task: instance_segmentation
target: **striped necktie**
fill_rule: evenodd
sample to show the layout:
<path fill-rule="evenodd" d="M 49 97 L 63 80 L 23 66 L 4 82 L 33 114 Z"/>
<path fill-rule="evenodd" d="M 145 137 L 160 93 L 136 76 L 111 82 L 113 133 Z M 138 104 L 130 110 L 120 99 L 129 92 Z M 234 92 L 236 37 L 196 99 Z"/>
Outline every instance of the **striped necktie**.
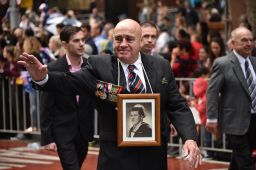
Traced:
<path fill-rule="evenodd" d="M 128 68 L 129 72 L 128 77 L 128 82 L 131 94 L 132 93 L 145 93 L 145 88 L 143 84 L 141 79 L 140 78 L 134 71 L 135 67 L 136 69 L 135 65 L 129 65 Z"/>
<path fill-rule="evenodd" d="M 253 79 L 251 71 L 249 67 L 249 64 L 247 60 L 246 59 L 245 64 L 246 79 L 249 89 L 250 95 L 252 102 L 252 109 L 255 114 L 256 112 L 256 90 L 255 86 L 256 88 L 255 82 L 253 82 Z"/>

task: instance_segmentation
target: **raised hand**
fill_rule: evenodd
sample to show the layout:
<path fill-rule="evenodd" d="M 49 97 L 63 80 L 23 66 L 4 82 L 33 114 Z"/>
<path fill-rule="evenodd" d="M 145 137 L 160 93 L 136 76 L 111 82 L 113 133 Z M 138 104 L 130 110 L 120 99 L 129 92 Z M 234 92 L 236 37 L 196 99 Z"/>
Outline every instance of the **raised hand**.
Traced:
<path fill-rule="evenodd" d="M 40 62 L 35 56 L 28 54 L 24 52 L 19 58 L 18 63 L 19 64 L 25 67 L 31 76 L 34 81 L 40 81 L 44 79 L 45 79 L 46 76 L 48 71 L 47 69 L 47 65 L 44 65 L 40 63 Z"/>

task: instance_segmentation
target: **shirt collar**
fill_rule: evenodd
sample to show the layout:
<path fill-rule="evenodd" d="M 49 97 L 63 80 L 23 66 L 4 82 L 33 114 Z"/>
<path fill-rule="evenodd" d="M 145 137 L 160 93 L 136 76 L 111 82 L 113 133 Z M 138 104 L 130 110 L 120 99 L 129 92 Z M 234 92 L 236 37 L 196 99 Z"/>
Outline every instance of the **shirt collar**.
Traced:
<path fill-rule="evenodd" d="M 67 63 L 70 68 L 72 68 L 71 62 L 67 54 L 66 57 Z M 83 60 L 81 56 L 81 60 L 79 66 L 80 67 L 81 67 L 83 63 Z"/>
<path fill-rule="evenodd" d="M 240 64 L 244 64 L 247 59 L 248 62 L 249 58 L 247 56 L 246 58 L 237 53 L 234 49 L 233 51 L 235 55 L 239 61 Z"/>
<path fill-rule="evenodd" d="M 136 68 L 134 69 L 140 69 L 141 67 L 142 62 L 141 58 L 141 54 L 139 53 L 138 59 L 132 64 L 135 65 Z M 120 62 L 124 70 L 127 70 L 127 67 L 130 65 L 125 63 L 121 61 Z"/>

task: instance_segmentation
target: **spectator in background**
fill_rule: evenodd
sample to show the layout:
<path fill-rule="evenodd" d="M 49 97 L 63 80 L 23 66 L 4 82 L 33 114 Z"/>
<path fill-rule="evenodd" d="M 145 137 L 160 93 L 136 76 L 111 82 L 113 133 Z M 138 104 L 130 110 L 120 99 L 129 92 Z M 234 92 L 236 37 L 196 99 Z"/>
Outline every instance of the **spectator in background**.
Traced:
<path fill-rule="evenodd" d="M 201 47 L 199 51 L 199 60 L 197 61 L 198 65 L 197 63 L 197 68 L 195 72 L 196 76 L 197 75 L 196 77 L 199 77 L 199 73 L 200 73 L 202 69 L 206 68 L 209 72 L 211 68 L 210 61 L 210 59 L 206 48 L 205 47 Z"/>
<path fill-rule="evenodd" d="M 203 21 L 202 21 L 198 23 L 197 23 L 196 27 L 196 31 L 197 33 L 200 37 L 200 42 L 201 42 L 203 46 L 208 47 L 209 42 L 208 41 L 207 36 L 208 38 L 209 29 L 207 23 Z"/>
<path fill-rule="evenodd" d="M 94 41 L 91 36 L 91 26 L 88 24 L 83 23 L 81 26 L 81 31 L 83 32 L 85 41 L 85 44 L 88 44 L 92 49 L 92 53 L 90 53 L 94 55 L 98 54 L 98 50 L 96 45 Z"/>
<path fill-rule="evenodd" d="M 197 62 L 194 58 L 194 50 L 190 40 L 186 39 L 185 39 L 178 41 L 178 45 L 177 48 L 174 49 L 172 54 L 171 65 L 173 71 L 176 77 L 193 77 L 193 74 L 195 70 L 197 67 Z"/>
<path fill-rule="evenodd" d="M 38 116 L 39 116 L 38 103 L 39 103 L 37 95 L 36 90 L 32 88 L 32 80 L 30 75 L 29 75 L 27 71 L 23 72 L 22 77 L 24 83 L 23 84 L 26 93 L 27 92 L 29 94 L 30 110 L 30 114 L 31 126 L 26 129 L 25 131 L 27 132 L 31 132 L 39 130 L 37 127 L 39 127 Z M 42 61 L 42 60 L 40 56 L 40 52 L 41 44 L 36 37 L 32 36 L 25 38 L 23 44 L 23 51 L 29 53 L 33 54 L 41 63 Z"/>
<path fill-rule="evenodd" d="M 16 78 L 20 76 L 21 67 L 17 64 L 17 61 L 16 50 L 15 46 L 11 45 L 6 45 L 3 50 L 3 55 L 4 57 L 7 61 L 3 67 L 3 74 L 11 79 L 11 84 L 15 84 L 15 82 Z"/>
<path fill-rule="evenodd" d="M 179 8 L 179 13 L 185 18 L 187 26 L 195 25 L 194 26 L 199 22 L 199 17 L 197 13 L 194 9 L 195 8 L 192 8 L 188 0 L 185 0 L 183 4 L 184 5 Z"/>
<path fill-rule="evenodd" d="M 51 59 L 52 58 L 53 58 L 57 59 L 63 57 L 66 53 L 65 49 L 62 47 L 62 43 L 60 39 L 59 35 L 55 35 L 50 38 L 48 46 L 49 46 L 49 55 L 52 55 Z"/>
<path fill-rule="evenodd" d="M 2 75 L 4 70 L 4 66 L 7 60 L 4 58 L 2 54 L 0 54 L 0 74 Z"/>
<path fill-rule="evenodd" d="M 220 14 L 219 13 L 218 9 L 214 8 L 212 8 L 211 11 L 209 19 L 210 22 L 220 22 L 222 19 Z"/>
<path fill-rule="evenodd" d="M 107 39 L 102 40 L 100 43 L 100 50 L 102 54 L 102 50 L 103 51 L 107 52 L 108 51 L 112 53 L 113 53 L 113 31 L 114 29 L 113 28 L 109 30 L 107 34 L 108 35 Z"/>
<path fill-rule="evenodd" d="M 91 25 L 91 37 L 92 37 L 95 44 L 97 48 L 99 54 L 101 52 L 100 49 L 100 44 L 104 39 L 101 34 L 102 28 L 103 27 L 99 24 L 98 23 Z"/>
<path fill-rule="evenodd" d="M 147 21 L 145 22 L 140 24 L 141 26 L 142 31 L 141 46 L 141 52 L 142 52 L 149 55 L 153 55 L 156 45 L 157 38 L 158 34 L 158 31 L 156 25 L 154 23 Z"/>
<path fill-rule="evenodd" d="M 16 28 L 14 28 L 13 33 L 17 40 L 17 42 L 19 42 L 23 40 L 23 38 L 24 30 L 22 28 L 18 27 Z"/>
<path fill-rule="evenodd" d="M 109 35 L 109 31 L 113 29 L 114 27 L 113 23 L 109 22 L 108 22 L 104 24 L 103 29 L 101 33 L 101 34 L 104 39 L 108 39 Z"/>
<path fill-rule="evenodd" d="M 78 24 L 78 20 L 76 18 L 75 12 L 72 10 L 68 10 L 65 16 L 63 21 L 61 22 L 65 25 L 70 25 L 77 26 Z"/>
<path fill-rule="evenodd" d="M 30 20 L 27 15 L 28 14 L 23 14 L 21 18 L 21 20 L 19 24 L 19 27 L 23 29 L 24 30 L 28 29 L 32 29 L 34 33 L 35 30 L 36 32 L 36 27 L 34 23 L 30 21 Z"/>
<path fill-rule="evenodd" d="M 177 47 L 177 42 L 175 41 L 168 41 L 163 50 L 162 53 L 160 53 L 163 57 L 171 63 L 171 58 L 173 50 L 173 49 Z"/>
<path fill-rule="evenodd" d="M 16 107 L 19 101 L 17 100 L 16 99 L 17 95 L 20 96 L 20 93 L 18 93 L 21 86 L 17 86 L 16 82 L 18 78 L 20 75 L 21 69 L 20 65 L 17 64 L 17 59 L 15 46 L 13 45 L 6 45 L 3 50 L 3 55 L 6 60 L 8 60 L 4 63 L 3 70 L 3 76 L 8 79 L 8 83 L 9 85 L 7 91 L 9 90 L 9 96 L 7 100 L 6 98 L 7 103 L 12 107 L 6 107 L 6 113 L 7 113 L 6 117 L 9 117 L 9 121 L 7 121 L 6 127 L 8 127 L 14 130 L 23 129 L 23 121 L 21 114 L 19 117 L 17 113 L 19 108 Z M 20 123 L 18 128 L 18 124 L 14 122 L 18 120 Z M 17 137 L 21 137 L 22 138 L 23 136 L 18 134 Z"/>
<path fill-rule="evenodd" d="M 205 127 L 206 123 L 206 93 L 208 85 L 208 76 L 209 72 L 208 68 L 204 67 L 202 67 L 199 72 L 199 78 L 195 79 L 193 86 L 193 92 L 195 99 L 192 103 L 191 101 L 191 105 L 195 107 L 195 108 L 198 112 L 201 120 L 201 128 L 200 130 L 202 138 L 203 147 L 211 147 L 211 133 L 207 131 Z M 204 150 L 202 151 L 203 157 L 208 159 L 212 157 L 212 153 L 210 151 Z"/>
<path fill-rule="evenodd" d="M 60 23 L 56 25 L 56 35 L 59 35 L 61 31 L 61 30 L 65 25 L 62 23 Z"/>
<path fill-rule="evenodd" d="M 239 26 L 243 26 L 249 29 L 250 30 L 252 30 L 252 27 L 248 19 L 248 16 L 245 14 L 243 14 L 239 16 Z"/>
<path fill-rule="evenodd" d="M 38 7 L 40 15 L 39 18 L 39 23 L 43 25 L 44 26 L 45 26 L 46 22 L 49 17 L 48 11 L 48 7 L 46 3 L 42 3 L 41 5 L 40 3 L 39 9 Z"/>
<path fill-rule="evenodd" d="M 164 28 L 165 27 L 160 28 L 158 27 L 160 31 L 159 34 L 158 38 L 156 42 L 156 52 L 161 53 L 163 52 L 163 50 L 167 43 L 168 42 L 172 39 L 171 38 L 168 32 L 168 29 Z"/>
<path fill-rule="evenodd" d="M 104 19 L 103 18 L 99 13 L 97 6 L 96 8 L 95 6 L 92 10 L 92 11 L 89 17 L 89 25 L 92 26 L 96 24 L 100 25 L 103 24 Z"/>
<path fill-rule="evenodd" d="M 213 37 L 215 38 L 212 38 L 209 44 L 210 48 L 209 46 L 210 50 L 209 51 L 210 65 L 212 65 L 215 59 L 223 56 L 226 54 L 225 51 L 225 47 L 222 39 L 218 37 Z"/>

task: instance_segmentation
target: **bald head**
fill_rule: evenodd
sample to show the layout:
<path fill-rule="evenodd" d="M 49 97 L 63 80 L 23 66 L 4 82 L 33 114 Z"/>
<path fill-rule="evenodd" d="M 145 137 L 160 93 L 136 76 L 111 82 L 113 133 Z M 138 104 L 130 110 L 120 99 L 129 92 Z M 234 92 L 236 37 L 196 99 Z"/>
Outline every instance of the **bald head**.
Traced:
<path fill-rule="evenodd" d="M 120 21 L 116 26 L 114 30 L 114 34 L 115 36 L 115 32 L 119 30 L 120 29 L 125 29 L 133 31 L 137 34 L 141 36 L 141 31 L 140 24 L 134 20 L 130 19 L 125 19 L 121 21 Z"/>
<path fill-rule="evenodd" d="M 250 30 L 248 28 L 244 27 L 239 27 L 235 29 L 231 32 L 231 39 L 234 40 L 238 39 L 239 37 L 240 36 L 244 34 L 252 34 Z"/>
<path fill-rule="evenodd" d="M 126 19 L 119 22 L 114 29 L 114 38 L 113 42 L 114 46 L 114 50 L 117 57 L 123 62 L 127 64 L 131 64 L 135 62 L 138 58 L 140 49 L 140 43 L 142 32 L 139 23 L 131 19 Z"/>
<path fill-rule="evenodd" d="M 239 27 L 235 29 L 231 32 L 231 37 L 233 48 L 237 53 L 244 57 L 250 56 L 253 48 L 253 36 L 251 31 L 245 27 Z"/>

